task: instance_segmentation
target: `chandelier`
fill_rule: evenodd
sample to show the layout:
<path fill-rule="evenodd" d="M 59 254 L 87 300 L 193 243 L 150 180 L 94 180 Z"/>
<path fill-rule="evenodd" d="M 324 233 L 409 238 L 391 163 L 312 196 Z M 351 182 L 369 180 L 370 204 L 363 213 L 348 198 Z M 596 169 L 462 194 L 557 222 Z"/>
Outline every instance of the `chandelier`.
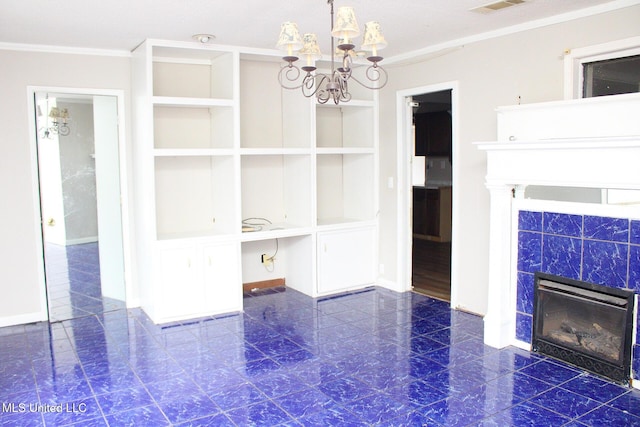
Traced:
<path fill-rule="evenodd" d="M 49 107 L 49 99 L 47 95 L 46 104 L 48 112 L 47 116 L 45 119 L 45 124 L 42 135 L 45 138 L 51 139 L 55 136 L 53 135 L 66 136 L 70 134 L 70 129 L 68 123 L 70 116 L 67 108 L 61 108 L 54 106 Z M 39 118 L 44 116 L 39 105 L 37 109 Z"/>
<path fill-rule="evenodd" d="M 52 121 L 52 127 L 49 129 L 54 133 L 63 136 L 69 135 L 70 131 L 68 124 L 69 114 L 67 109 L 65 108 L 52 107 L 50 111 L 49 116 Z"/>
<path fill-rule="evenodd" d="M 343 57 L 341 66 L 337 67 L 331 59 L 331 70 L 329 74 L 316 72 L 315 61 L 322 57 L 315 34 L 308 33 L 300 37 L 297 24 L 290 22 L 283 22 L 277 46 L 288 53 L 282 59 L 286 62 L 280 70 L 278 77 L 281 86 L 286 89 L 301 89 L 304 96 L 309 97 L 315 96 L 319 103 L 324 104 L 330 99 L 336 104 L 350 101 L 352 96 L 349 90 L 349 83 L 353 81 L 368 89 L 377 90 L 385 86 L 388 78 L 387 73 L 378 63 L 384 59 L 377 52 L 388 45 L 381 32 L 379 23 L 375 21 L 366 22 L 362 46 L 362 50 L 370 53 L 367 59 L 371 64 L 366 69 L 364 75 L 368 81 L 366 83 L 359 80 L 352 73 L 353 57 L 361 55 L 354 50 L 353 38 L 357 37 L 360 33 L 353 8 L 344 6 L 338 8 L 336 21 L 334 25 L 334 13 L 333 0 L 327 0 L 330 6 L 331 24 L 331 51 Z M 306 60 L 306 64 L 300 68 L 294 64 L 299 59 L 295 52 L 303 56 Z M 334 38 L 338 38 L 337 50 L 334 50 Z M 302 81 L 298 84 L 301 73 L 305 73 Z"/>

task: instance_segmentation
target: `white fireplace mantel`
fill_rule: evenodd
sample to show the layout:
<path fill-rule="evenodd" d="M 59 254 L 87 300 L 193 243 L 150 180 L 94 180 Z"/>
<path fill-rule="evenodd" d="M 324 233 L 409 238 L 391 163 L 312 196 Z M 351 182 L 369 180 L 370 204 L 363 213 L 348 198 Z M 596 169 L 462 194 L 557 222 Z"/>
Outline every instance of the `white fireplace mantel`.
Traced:
<path fill-rule="evenodd" d="M 515 315 L 512 300 L 512 205 L 514 197 L 523 197 L 526 185 L 640 190 L 640 94 L 596 98 L 498 108 L 498 141 L 476 143 L 477 148 L 487 153 L 486 185 L 490 194 L 490 220 L 488 298 L 484 338 L 486 344 L 500 349 L 514 343 Z"/>

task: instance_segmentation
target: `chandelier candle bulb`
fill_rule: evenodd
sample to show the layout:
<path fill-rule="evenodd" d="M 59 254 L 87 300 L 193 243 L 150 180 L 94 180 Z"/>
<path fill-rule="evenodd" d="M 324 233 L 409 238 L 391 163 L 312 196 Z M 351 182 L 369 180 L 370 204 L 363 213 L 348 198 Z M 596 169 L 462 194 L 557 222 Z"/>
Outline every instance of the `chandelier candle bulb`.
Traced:
<path fill-rule="evenodd" d="M 314 65 L 316 60 L 320 59 L 322 56 L 319 46 L 317 42 L 317 38 L 316 34 L 311 33 L 307 33 L 302 36 L 303 46 L 299 53 L 300 54 L 306 56 L 307 63 L 307 67 L 312 67 L 315 69 Z"/>

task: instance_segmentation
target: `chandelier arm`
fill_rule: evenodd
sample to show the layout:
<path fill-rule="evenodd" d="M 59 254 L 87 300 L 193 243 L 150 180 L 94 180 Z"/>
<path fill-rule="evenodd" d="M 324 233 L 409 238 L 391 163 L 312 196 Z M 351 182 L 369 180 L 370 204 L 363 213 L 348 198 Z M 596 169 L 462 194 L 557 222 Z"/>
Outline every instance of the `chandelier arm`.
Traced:
<path fill-rule="evenodd" d="M 380 82 L 374 86 L 364 83 L 356 78 L 355 76 L 351 75 L 349 79 L 354 81 L 363 87 L 369 89 L 374 90 L 378 90 L 386 86 L 388 80 L 388 76 L 387 72 L 383 68 L 378 66 L 373 65 L 368 67 L 365 74 L 368 80 L 373 83 Z"/>
<path fill-rule="evenodd" d="M 68 136 L 70 133 L 70 129 L 66 122 L 61 124 L 61 125 L 57 127 L 58 132 L 57 133 L 62 136 Z"/>
<path fill-rule="evenodd" d="M 369 80 L 374 82 L 378 82 L 377 89 L 384 87 L 387 83 L 388 79 L 388 75 L 387 71 L 376 63 L 368 67 L 365 74 Z"/>
<path fill-rule="evenodd" d="M 339 91 L 340 98 L 339 96 L 339 101 L 345 102 L 349 102 L 352 98 L 352 96 L 348 89 L 348 81 L 346 80 L 341 84 L 340 93 Z M 338 104 L 338 102 L 335 103 Z"/>
<path fill-rule="evenodd" d="M 316 95 L 317 102 L 321 104 L 324 104 L 330 99 L 331 95 L 329 91 L 322 89 L 318 89 Z"/>
<path fill-rule="evenodd" d="M 351 77 L 352 79 L 352 70 L 351 68 L 345 69 L 339 69 L 334 72 L 334 79 L 338 81 L 342 81 L 347 82 Z"/>
<path fill-rule="evenodd" d="M 287 83 L 297 81 L 301 73 L 300 69 L 296 66 L 291 64 L 287 64 L 281 68 L 278 74 L 278 79 L 280 84 L 283 88 L 292 90 L 301 88 L 303 85 L 303 83 L 296 85 L 290 85 Z"/>
<path fill-rule="evenodd" d="M 303 82 L 302 89 L 302 95 L 308 98 L 315 96 L 318 97 L 318 93 L 320 92 L 324 81 L 326 81 L 329 77 L 325 74 L 319 74 L 312 75 L 314 74 L 308 74 L 305 78 Z"/>

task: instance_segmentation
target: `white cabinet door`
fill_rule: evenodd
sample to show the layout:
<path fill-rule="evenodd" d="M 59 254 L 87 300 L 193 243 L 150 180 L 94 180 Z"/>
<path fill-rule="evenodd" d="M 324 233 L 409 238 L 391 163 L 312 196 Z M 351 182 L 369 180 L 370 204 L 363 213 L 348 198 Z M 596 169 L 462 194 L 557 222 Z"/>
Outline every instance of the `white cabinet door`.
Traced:
<path fill-rule="evenodd" d="M 161 290 L 157 303 L 156 311 L 163 321 L 187 317 L 191 314 L 200 312 L 203 300 L 202 282 L 196 279 L 199 267 L 195 249 L 192 246 L 188 247 L 160 248 Z"/>
<path fill-rule="evenodd" d="M 184 245 L 162 247 L 159 251 L 159 263 L 161 267 L 159 276 L 160 286 L 156 309 L 161 322 L 205 316 L 225 312 L 240 311 L 242 307 L 242 288 L 239 277 L 238 251 L 239 243 L 207 243 L 191 242 Z"/>
<path fill-rule="evenodd" d="M 318 293 L 323 294 L 343 290 L 373 283 L 375 279 L 374 274 L 374 228 L 359 228 L 357 229 L 322 232 L 318 232 L 318 247 L 317 251 L 318 261 Z"/>
<path fill-rule="evenodd" d="M 214 314 L 235 311 L 240 311 L 242 308 L 242 288 L 239 277 L 239 266 L 237 261 L 239 257 L 238 250 L 238 243 L 226 243 L 228 244 L 211 245 L 207 245 L 202 248 L 204 274 L 204 309 L 209 314 Z"/>

